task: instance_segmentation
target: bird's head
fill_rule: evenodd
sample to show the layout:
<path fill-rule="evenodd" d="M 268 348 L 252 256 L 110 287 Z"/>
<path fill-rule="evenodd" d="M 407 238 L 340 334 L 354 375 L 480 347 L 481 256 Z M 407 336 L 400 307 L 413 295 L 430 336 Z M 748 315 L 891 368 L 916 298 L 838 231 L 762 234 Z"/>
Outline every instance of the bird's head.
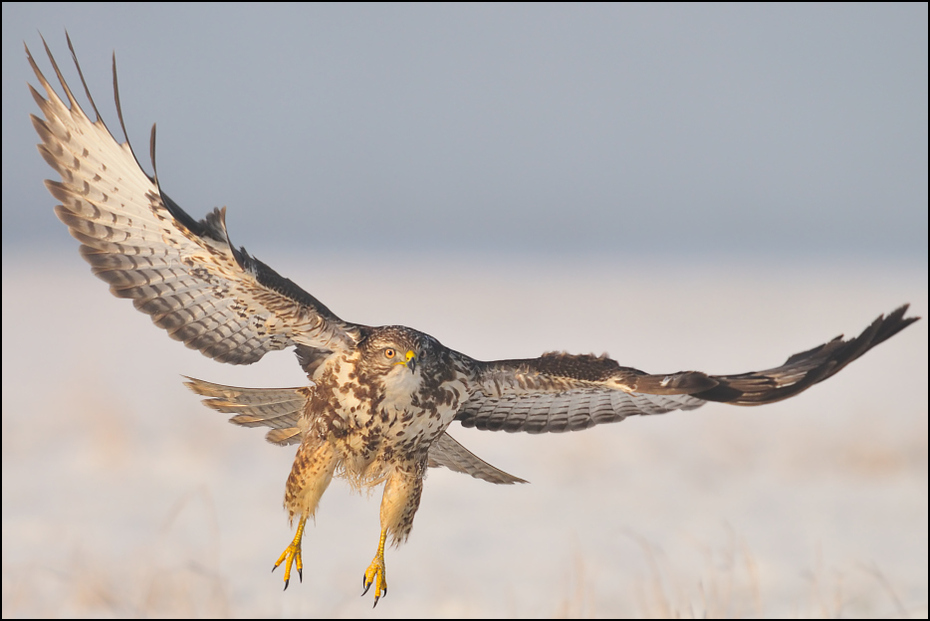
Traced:
<path fill-rule="evenodd" d="M 377 328 L 373 328 L 371 333 L 361 346 L 363 350 L 363 358 L 367 364 L 368 370 L 386 375 L 399 368 L 415 374 L 417 366 L 421 363 L 425 345 L 422 333 L 402 326 L 385 326 Z"/>

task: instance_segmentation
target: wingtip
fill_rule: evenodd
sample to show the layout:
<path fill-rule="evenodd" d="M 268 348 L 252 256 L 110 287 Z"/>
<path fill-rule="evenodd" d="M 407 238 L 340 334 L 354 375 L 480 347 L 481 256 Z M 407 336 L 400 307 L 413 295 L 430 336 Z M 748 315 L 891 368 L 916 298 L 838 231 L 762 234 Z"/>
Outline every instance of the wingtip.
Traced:
<path fill-rule="evenodd" d="M 159 193 L 161 190 L 158 181 L 158 177 L 156 159 L 156 143 L 157 123 L 153 123 L 150 134 L 150 158 L 153 169 L 153 174 L 151 178 L 155 184 L 159 187 Z"/>
<path fill-rule="evenodd" d="M 922 318 L 921 316 L 905 317 L 904 316 L 909 309 L 911 303 L 905 303 L 893 311 L 889 314 L 889 318 L 894 317 L 898 318 L 903 321 L 910 323 L 916 322 Z"/>

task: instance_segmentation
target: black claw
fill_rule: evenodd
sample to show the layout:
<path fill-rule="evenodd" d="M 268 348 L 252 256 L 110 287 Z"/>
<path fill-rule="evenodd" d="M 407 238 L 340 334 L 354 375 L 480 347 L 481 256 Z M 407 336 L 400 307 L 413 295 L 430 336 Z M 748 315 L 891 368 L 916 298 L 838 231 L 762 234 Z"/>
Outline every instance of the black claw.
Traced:
<path fill-rule="evenodd" d="M 289 579 L 287 580 L 285 580 L 284 589 L 282 590 L 287 590 L 289 583 Z"/>
<path fill-rule="evenodd" d="M 372 583 L 371 581 L 366 582 L 366 579 L 364 575 L 363 577 L 363 592 L 360 596 L 365 596 L 369 590 Z"/>
<path fill-rule="evenodd" d="M 379 596 L 376 596 L 374 602 L 373 607 L 374 609 L 377 605 L 379 598 Z"/>
<path fill-rule="evenodd" d="M 302 584 L 302 568 L 299 568 L 298 570 L 299 578 L 299 579 Z"/>
<path fill-rule="evenodd" d="M 277 569 L 278 565 L 274 565 L 271 570 L 272 573 Z"/>

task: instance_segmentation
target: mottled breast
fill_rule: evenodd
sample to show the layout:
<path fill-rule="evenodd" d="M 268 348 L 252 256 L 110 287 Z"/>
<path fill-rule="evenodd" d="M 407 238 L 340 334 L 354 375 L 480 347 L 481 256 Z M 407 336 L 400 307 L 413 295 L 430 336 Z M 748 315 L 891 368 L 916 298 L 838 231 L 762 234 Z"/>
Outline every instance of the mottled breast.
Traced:
<path fill-rule="evenodd" d="M 401 326 L 373 327 L 355 351 L 331 355 L 314 373 L 315 391 L 308 409 L 311 429 L 330 438 L 339 444 L 347 474 L 379 476 L 374 472 L 366 473 L 375 462 L 383 464 L 424 459 L 429 446 L 453 420 L 461 404 L 467 397 L 468 371 L 450 351 L 428 335 Z"/>

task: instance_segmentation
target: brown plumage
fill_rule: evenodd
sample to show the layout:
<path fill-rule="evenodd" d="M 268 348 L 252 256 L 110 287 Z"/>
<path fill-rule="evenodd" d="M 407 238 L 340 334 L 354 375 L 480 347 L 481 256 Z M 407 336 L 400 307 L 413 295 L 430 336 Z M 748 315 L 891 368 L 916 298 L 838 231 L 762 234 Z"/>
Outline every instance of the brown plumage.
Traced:
<path fill-rule="evenodd" d="M 313 385 L 280 389 L 234 388 L 191 378 L 187 385 L 211 408 L 232 415 L 231 423 L 270 428 L 266 439 L 278 445 L 299 444 L 285 491 L 285 509 L 298 523 L 295 537 L 274 566 L 285 564 L 285 589 L 293 566 L 302 571 L 301 542 L 305 525 L 333 477 L 342 477 L 361 489 L 384 483 L 379 548 L 362 581 L 365 591 L 375 585 L 375 604 L 387 591 L 383 551 L 388 534 L 398 544 L 409 536 L 427 468 L 441 466 L 497 484 L 525 482 L 486 463 L 456 442 L 446 431 L 454 421 L 479 429 L 537 433 L 571 431 L 642 415 L 697 408 L 709 401 L 758 406 L 791 397 L 827 378 L 918 319 L 905 316 L 907 305 L 877 319 L 855 339 L 838 338 L 789 358 L 783 365 L 769 370 L 735 375 L 711 375 L 694 371 L 654 375 L 620 365 L 611 358 L 550 352 L 534 359 L 482 362 L 447 348 L 431 336 L 403 326 L 372 327 L 342 320 L 310 294 L 230 242 L 221 209 L 195 221 L 165 194 L 156 177 L 145 174 L 128 142 L 118 143 L 101 119 L 74 59 L 95 119 L 89 119 L 69 88 L 47 46 L 45 47 L 68 103 L 59 98 L 27 50 L 27 57 L 45 94 L 30 88 L 44 118 L 31 117 L 41 141 L 39 152 L 62 179 L 45 183 L 60 204 L 54 210 L 80 244 L 80 253 L 116 297 L 127 298 L 173 338 L 223 363 L 252 364 L 269 352 L 292 347 Z M 122 127 L 114 60 L 114 87 Z"/>

